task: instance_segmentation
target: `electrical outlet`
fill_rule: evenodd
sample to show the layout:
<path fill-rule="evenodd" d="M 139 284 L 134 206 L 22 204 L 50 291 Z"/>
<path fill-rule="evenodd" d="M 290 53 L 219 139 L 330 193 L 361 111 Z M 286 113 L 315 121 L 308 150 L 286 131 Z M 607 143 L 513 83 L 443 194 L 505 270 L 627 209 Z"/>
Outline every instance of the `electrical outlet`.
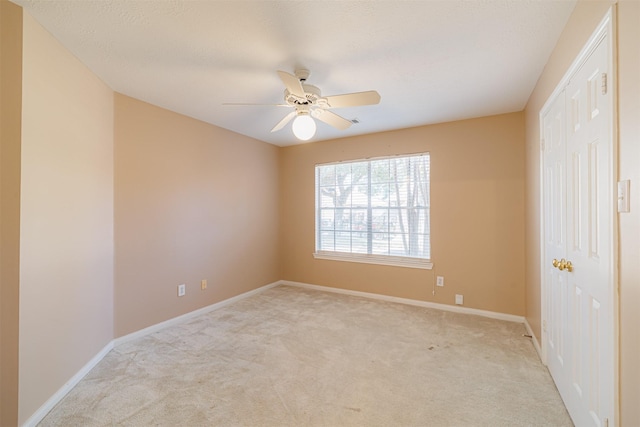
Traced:
<path fill-rule="evenodd" d="M 185 295 L 186 291 L 186 285 L 184 284 L 182 284 L 178 286 L 178 297 L 181 297 Z"/>
<path fill-rule="evenodd" d="M 204 279 L 202 280 L 201 281 L 201 290 L 205 290 L 207 287 L 207 281 L 208 280 Z"/>
<path fill-rule="evenodd" d="M 463 305 L 463 295 L 457 294 L 455 296 L 455 304 L 458 305 Z"/>
<path fill-rule="evenodd" d="M 444 285 L 444 277 L 442 276 L 437 276 L 437 280 L 436 285 L 440 287 L 443 287 Z"/>

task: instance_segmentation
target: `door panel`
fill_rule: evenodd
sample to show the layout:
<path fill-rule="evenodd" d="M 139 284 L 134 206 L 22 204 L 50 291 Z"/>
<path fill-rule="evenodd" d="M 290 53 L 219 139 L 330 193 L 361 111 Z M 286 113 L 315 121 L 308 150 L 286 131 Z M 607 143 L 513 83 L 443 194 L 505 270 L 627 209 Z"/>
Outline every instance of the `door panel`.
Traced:
<path fill-rule="evenodd" d="M 567 248 L 567 259 L 574 264 L 574 271 L 565 273 L 575 289 L 580 289 L 582 297 L 580 303 L 578 317 L 582 329 L 580 334 L 571 333 L 574 340 L 579 340 L 580 383 L 585 393 L 566 399 L 572 402 L 574 420 L 578 425 L 601 425 L 604 420 L 613 418 L 613 381 L 614 371 L 613 354 L 614 350 L 612 246 L 613 178 L 612 166 L 611 111 L 605 99 L 609 95 L 603 89 L 603 74 L 607 74 L 607 44 L 603 40 L 597 47 L 572 79 L 566 91 L 575 99 L 578 124 L 572 127 L 567 137 L 567 155 L 579 159 L 571 169 L 572 180 L 577 183 L 569 188 L 569 200 L 579 201 L 568 205 L 567 212 L 572 221 L 578 221 L 569 230 L 568 240 L 585 242 Z"/>
<path fill-rule="evenodd" d="M 563 290 L 566 286 L 565 278 L 560 271 L 552 266 L 552 259 L 560 259 L 565 256 L 566 248 L 566 128 L 564 93 L 558 97 L 548 113 L 543 119 L 544 141 L 544 156 L 545 172 L 543 178 L 544 204 L 545 241 L 545 250 L 548 260 L 545 264 L 545 280 L 548 285 L 547 290 L 547 313 L 548 325 L 546 338 L 547 342 L 547 362 L 550 371 L 557 376 L 562 374 L 565 369 L 566 347 L 564 343 L 563 322 Z"/>

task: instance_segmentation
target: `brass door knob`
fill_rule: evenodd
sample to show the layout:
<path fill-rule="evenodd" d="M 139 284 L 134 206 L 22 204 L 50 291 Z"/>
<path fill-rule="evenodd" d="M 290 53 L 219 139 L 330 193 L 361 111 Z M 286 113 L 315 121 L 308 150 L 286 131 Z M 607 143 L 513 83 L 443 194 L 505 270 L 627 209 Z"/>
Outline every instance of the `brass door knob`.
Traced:
<path fill-rule="evenodd" d="M 574 271 L 573 270 L 573 266 L 571 262 L 572 261 L 567 261 L 565 265 L 565 268 L 570 272 Z"/>
<path fill-rule="evenodd" d="M 567 261 L 563 258 L 559 261 L 557 259 L 553 259 L 552 264 L 553 266 L 557 268 L 561 271 L 567 270 L 570 272 L 574 271 L 573 270 L 573 266 L 571 262 Z"/>

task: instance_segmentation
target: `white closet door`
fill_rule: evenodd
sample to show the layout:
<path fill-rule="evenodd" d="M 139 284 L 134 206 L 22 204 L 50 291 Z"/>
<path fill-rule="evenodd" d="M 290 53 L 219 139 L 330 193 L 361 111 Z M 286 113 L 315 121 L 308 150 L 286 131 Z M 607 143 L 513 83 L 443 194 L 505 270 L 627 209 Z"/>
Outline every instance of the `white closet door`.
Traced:
<path fill-rule="evenodd" d="M 612 425 L 615 415 L 615 344 L 613 261 L 613 151 L 611 94 L 607 87 L 609 56 L 609 45 L 605 36 L 572 77 L 565 89 L 554 101 L 543 117 L 544 147 L 543 205 L 544 225 L 544 277 L 546 289 L 546 350 L 548 367 L 576 426 L 601 426 Z"/>

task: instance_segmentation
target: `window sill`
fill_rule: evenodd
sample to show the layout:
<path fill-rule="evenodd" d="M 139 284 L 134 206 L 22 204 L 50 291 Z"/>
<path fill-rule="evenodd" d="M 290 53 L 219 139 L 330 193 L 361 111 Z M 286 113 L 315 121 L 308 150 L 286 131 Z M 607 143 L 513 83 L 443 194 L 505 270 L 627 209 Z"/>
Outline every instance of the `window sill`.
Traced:
<path fill-rule="evenodd" d="M 433 267 L 433 263 L 429 260 L 417 258 L 401 257 L 378 255 L 359 254 L 332 252 L 318 251 L 313 254 L 315 259 L 363 263 L 371 264 L 395 266 L 431 270 Z"/>

